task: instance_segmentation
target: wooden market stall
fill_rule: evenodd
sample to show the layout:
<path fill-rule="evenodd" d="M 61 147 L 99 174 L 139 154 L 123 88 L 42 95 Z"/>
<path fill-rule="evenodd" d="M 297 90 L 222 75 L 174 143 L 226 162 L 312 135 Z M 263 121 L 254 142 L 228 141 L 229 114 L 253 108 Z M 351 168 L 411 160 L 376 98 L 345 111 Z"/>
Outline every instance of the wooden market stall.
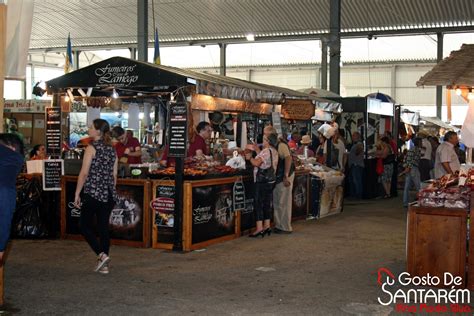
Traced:
<path fill-rule="evenodd" d="M 462 165 L 459 177 L 459 185 L 453 190 L 469 192 L 468 198 L 463 199 L 461 195 L 450 193 L 453 200 L 442 203 L 442 192 L 435 191 L 427 200 L 435 207 L 426 207 L 427 205 L 413 204 L 409 207 L 407 230 L 407 269 L 412 275 L 423 276 L 429 273 L 436 276 L 442 276 L 446 271 L 463 278 L 463 286 L 474 291 L 474 231 L 472 223 L 472 215 L 474 211 L 474 194 L 472 190 L 474 182 L 474 170 L 471 162 L 468 158 L 466 165 Z M 468 96 L 474 86 L 474 44 L 468 45 L 464 44 L 459 51 L 452 52 L 450 56 L 440 62 L 417 82 L 417 86 L 432 85 L 447 86 L 448 90 L 459 89 L 460 94 L 469 102 L 468 112 L 461 130 L 462 141 L 469 148 L 474 148 L 474 98 Z M 450 119 L 449 98 L 448 99 L 448 120 Z M 423 190 L 419 192 L 419 196 L 425 196 Z M 445 183 L 441 178 L 438 182 Z"/>
<path fill-rule="evenodd" d="M 243 114 L 270 115 L 275 111 L 296 116 L 304 112 L 309 120 L 319 103 L 330 104 L 338 103 L 291 90 L 217 75 L 212 75 L 160 65 L 151 64 L 120 57 L 114 57 L 75 71 L 47 82 L 48 92 L 54 95 L 53 103 L 59 110 L 68 111 L 68 107 L 62 96 L 68 94 L 70 98 L 95 106 L 115 106 L 111 96 L 114 90 L 123 102 L 144 102 L 167 104 L 170 112 L 179 104 L 186 115 L 188 133 L 194 129 L 192 122 L 204 120 L 207 113 L 215 111 L 237 113 L 241 126 Z M 248 172 L 234 174 L 217 174 L 201 177 L 184 176 L 177 162 L 175 175 L 156 179 L 119 179 L 118 188 L 124 198 L 123 205 L 116 205 L 111 216 L 112 236 L 114 243 L 140 246 L 189 251 L 220 241 L 236 238 L 254 226 L 252 187 L 253 179 Z M 64 176 L 61 196 L 62 214 L 61 220 L 62 236 L 66 238 L 78 238 L 77 222 L 78 210 L 69 207 L 76 177 Z M 305 218 L 309 211 L 309 182 L 308 172 L 302 171 L 296 175 L 293 218 Z M 237 145 L 244 146 L 247 140 L 243 133 L 237 133 Z M 131 217 L 134 226 L 129 224 Z"/>

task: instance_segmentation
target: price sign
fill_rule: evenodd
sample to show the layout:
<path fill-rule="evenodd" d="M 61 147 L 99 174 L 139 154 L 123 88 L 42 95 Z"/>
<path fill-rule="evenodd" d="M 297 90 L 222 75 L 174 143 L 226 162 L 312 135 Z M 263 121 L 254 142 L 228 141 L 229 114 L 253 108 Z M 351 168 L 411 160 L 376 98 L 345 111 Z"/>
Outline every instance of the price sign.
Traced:
<path fill-rule="evenodd" d="M 173 157 L 186 157 L 187 129 L 187 106 L 185 102 L 181 103 L 175 103 L 170 105 L 170 123 L 169 148 L 169 152 L 168 156 Z"/>
<path fill-rule="evenodd" d="M 49 107 L 45 109 L 46 129 L 46 155 L 50 157 L 60 157 L 61 151 L 61 107 Z"/>
<path fill-rule="evenodd" d="M 43 190 L 46 191 L 56 191 L 54 190 L 61 191 L 61 176 L 64 175 L 64 160 L 60 159 L 52 159 L 48 160 L 43 160 Z"/>

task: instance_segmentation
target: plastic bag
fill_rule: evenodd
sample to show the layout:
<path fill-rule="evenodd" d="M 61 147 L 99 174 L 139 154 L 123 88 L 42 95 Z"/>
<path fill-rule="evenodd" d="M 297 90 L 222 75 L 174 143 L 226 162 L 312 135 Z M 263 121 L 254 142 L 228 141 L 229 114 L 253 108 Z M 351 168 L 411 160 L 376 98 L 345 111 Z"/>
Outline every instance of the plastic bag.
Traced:
<path fill-rule="evenodd" d="M 48 236 L 48 231 L 44 217 L 44 209 L 41 194 L 41 184 L 38 178 L 33 177 L 31 181 L 27 181 L 18 188 L 17 199 L 17 203 L 14 215 L 13 216 L 11 233 L 12 237 L 31 238 L 42 238 Z"/>
<path fill-rule="evenodd" d="M 245 169 L 246 167 L 245 159 L 240 155 L 239 155 L 237 151 L 234 151 L 233 154 L 233 158 L 230 159 L 226 164 L 226 166 L 229 166 L 235 169 Z"/>

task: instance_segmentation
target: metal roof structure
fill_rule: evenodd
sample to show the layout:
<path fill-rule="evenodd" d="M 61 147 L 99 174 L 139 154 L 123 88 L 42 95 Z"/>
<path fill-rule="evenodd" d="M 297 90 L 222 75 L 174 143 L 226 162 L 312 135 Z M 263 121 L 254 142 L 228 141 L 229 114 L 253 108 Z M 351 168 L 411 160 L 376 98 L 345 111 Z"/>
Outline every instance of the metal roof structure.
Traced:
<path fill-rule="evenodd" d="M 149 0 L 148 21 L 149 43 L 153 42 L 154 20 L 159 30 L 160 45 L 167 46 L 190 45 L 203 45 L 215 43 L 237 43 L 246 42 L 246 34 L 253 32 L 256 41 L 280 41 L 324 38 L 329 34 L 329 10 L 330 0 Z M 68 0 L 47 1 L 43 0 L 35 0 L 30 50 L 44 51 L 65 49 L 67 34 L 71 33 L 75 49 L 85 49 L 135 46 L 137 41 L 137 1 L 131 0 L 72 1 Z M 440 32 L 467 32 L 474 31 L 474 0 L 341 0 L 341 37 L 360 37 L 402 34 L 426 34 Z"/>

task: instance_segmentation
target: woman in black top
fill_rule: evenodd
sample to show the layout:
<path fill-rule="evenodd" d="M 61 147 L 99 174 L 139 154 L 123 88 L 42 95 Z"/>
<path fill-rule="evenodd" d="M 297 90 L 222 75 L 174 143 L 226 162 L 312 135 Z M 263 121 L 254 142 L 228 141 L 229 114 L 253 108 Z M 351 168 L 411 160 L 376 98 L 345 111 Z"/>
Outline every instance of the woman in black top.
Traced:
<path fill-rule="evenodd" d="M 98 262 L 94 271 L 105 274 L 109 272 L 108 268 L 110 240 L 109 233 L 109 220 L 110 214 L 114 205 L 115 189 L 117 177 L 117 170 L 118 160 L 114 149 L 111 144 L 110 129 L 109 124 L 104 119 L 95 119 L 88 131 L 89 135 L 93 140 L 85 150 L 82 167 L 79 175 L 75 195 L 75 203 L 76 207 L 81 208 L 80 224 L 82 233 L 92 249 L 98 256 Z M 97 226 L 99 237 L 99 242 L 93 229 L 94 215 L 97 219 Z M 80 195 L 83 189 L 82 201 Z"/>

